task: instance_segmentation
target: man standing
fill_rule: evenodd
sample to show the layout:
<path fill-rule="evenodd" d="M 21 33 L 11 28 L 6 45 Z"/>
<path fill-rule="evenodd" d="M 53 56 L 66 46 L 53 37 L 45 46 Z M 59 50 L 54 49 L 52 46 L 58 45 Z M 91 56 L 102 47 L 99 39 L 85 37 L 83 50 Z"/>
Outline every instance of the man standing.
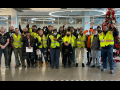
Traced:
<path fill-rule="evenodd" d="M 12 34 L 11 39 L 11 45 L 14 49 L 15 59 L 16 64 L 15 68 L 18 68 L 19 67 L 19 63 L 18 52 L 19 54 L 22 65 L 23 69 L 24 68 L 26 67 L 24 62 L 22 58 L 22 45 L 21 38 L 21 34 L 19 34 L 19 32 L 18 28 L 15 28 L 15 34 Z"/>
<path fill-rule="evenodd" d="M 92 68 L 97 67 L 100 69 L 101 67 L 101 63 L 100 62 L 101 56 L 100 45 L 99 34 L 97 34 L 97 29 L 94 29 L 93 31 L 93 35 L 91 37 L 91 41 L 90 39 L 91 43 L 91 52 L 93 63 L 92 67 L 91 65 Z M 97 59 L 97 64 L 96 61 L 96 57 Z"/>
<path fill-rule="evenodd" d="M 81 56 L 82 63 L 82 67 L 85 67 L 84 62 L 85 62 L 84 53 L 85 43 L 86 39 L 86 35 L 84 34 L 83 33 L 83 28 L 80 28 L 80 33 L 77 34 L 76 39 L 76 48 L 77 46 L 76 51 L 76 67 L 78 67 L 78 64 L 80 52 L 81 52 L 81 53 L 82 58 Z"/>
<path fill-rule="evenodd" d="M 67 31 L 65 37 L 63 37 L 62 42 L 63 50 L 62 48 L 63 52 L 63 58 L 64 68 L 66 68 L 67 56 L 68 58 L 69 67 L 71 68 L 71 56 L 70 56 L 72 52 L 72 49 L 74 42 L 73 38 L 71 36 L 69 31 Z"/>
<path fill-rule="evenodd" d="M 48 39 L 48 51 L 50 52 L 51 60 L 51 67 L 53 70 L 54 66 L 54 61 L 56 61 L 56 68 L 59 69 L 59 63 L 60 49 L 59 51 L 60 47 L 60 42 L 62 42 L 62 39 L 58 33 L 57 35 L 57 31 L 56 28 L 53 32 L 53 35 L 50 35 Z"/>
<path fill-rule="evenodd" d="M 114 38 L 116 36 L 118 36 L 118 32 L 116 28 L 115 28 L 113 24 L 111 26 L 114 31 L 110 31 L 108 30 L 108 26 L 106 25 L 103 26 L 103 31 L 99 36 L 101 50 L 103 63 L 103 69 L 102 67 L 101 71 L 106 71 L 107 69 L 107 57 L 108 57 L 110 68 L 110 74 L 113 74 L 113 65 L 114 67 L 113 58 L 113 52 Z"/>
<path fill-rule="evenodd" d="M 5 33 L 5 29 L 3 28 L 1 29 L 0 38 L 0 68 L 1 66 L 1 62 L 2 52 L 4 52 L 5 60 L 5 64 L 6 68 L 9 68 L 8 63 L 8 46 L 7 46 L 9 43 L 9 38 L 10 38 L 9 34 Z"/>

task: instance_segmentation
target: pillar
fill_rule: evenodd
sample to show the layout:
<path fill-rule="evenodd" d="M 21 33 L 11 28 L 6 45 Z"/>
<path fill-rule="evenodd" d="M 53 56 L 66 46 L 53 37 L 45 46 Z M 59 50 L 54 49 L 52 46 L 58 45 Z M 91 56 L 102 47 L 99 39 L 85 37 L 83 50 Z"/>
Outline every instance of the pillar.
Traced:
<path fill-rule="evenodd" d="M 14 26 L 14 28 L 18 28 L 18 22 L 17 11 L 12 8 L 11 9 L 11 26 Z M 13 24 L 13 22 L 14 22 L 14 23 Z"/>

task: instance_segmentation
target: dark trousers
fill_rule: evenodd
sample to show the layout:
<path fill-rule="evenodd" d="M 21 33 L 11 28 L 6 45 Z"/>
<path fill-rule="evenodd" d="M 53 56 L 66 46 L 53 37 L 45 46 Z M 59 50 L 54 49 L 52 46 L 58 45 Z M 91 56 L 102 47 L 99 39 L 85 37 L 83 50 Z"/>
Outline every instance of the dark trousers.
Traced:
<path fill-rule="evenodd" d="M 67 62 L 67 56 L 68 58 L 68 64 L 71 65 L 71 54 L 66 54 L 68 55 L 63 55 L 64 65 L 65 67 Z"/>
<path fill-rule="evenodd" d="M 39 58 L 39 61 L 42 61 L 42 52 L 45 60 L 46 61 L 48 61 L 47 56 L 47 49 L 45 48 L 41 48 L 39 49 L 41 52 L 41 54 Z"/>
<path fill-rule="evenodd" d="M 13 49 L 12 47 L 8 47 L 8 53 L 7 51 L 8 55 L 8 65 L 10 66 L 11 61 L 11 57 Z"/>
<path fill-rule="evenodd" d="M 5 49 L 0 49 L 0 65 L 1 67 L 1 63 L 2 51 L 4 53 L 5 61 L 5 66 L 8 66 L 8 47 L 3 48 Z"/>
<path fill-rule="evenodd" d="M 88 62 L 92 63 L 91 62 L 92 60 L 91 58 L 90 60 L 89 53 L 91 56 L 91 49 L 89 48 L 87 48 L 87 52 L 88 50 L 87 55 Z M 92 58 L 92 56 L 90 57 Z"/>
<path fill-rule="evenodd" d="M 48 52 L 48 47 L 47 49 L 47 59 L 50 63 L 51 65 L 51 59 L 50 52 Z"/>
<path fill-rule="evenodd" d="M 107 56 L 109 61 L 110 70 L 113 70 L 114 65 L 113 60 L 113 47 L 112 47 L 108 49 L 101 49 L 102 56 L 103 64 L 103 68 L 107 69 Z"/>
<path fill-rule="evenodd" d="M 30 61 L 31 63 L 31 65 L 34 66 L 34 59 L 27 59 L 27 65 L 30 66 Z"/>
<path fill-rule="evenodd" d="M 50 52 L 51 60 L 51 66 L 54 66 L 54 60 L 56 62 L 56 66 L 60 65 L 59 64 L 59 62 L 60 50 L 58 49 L 50 48 Z"/>

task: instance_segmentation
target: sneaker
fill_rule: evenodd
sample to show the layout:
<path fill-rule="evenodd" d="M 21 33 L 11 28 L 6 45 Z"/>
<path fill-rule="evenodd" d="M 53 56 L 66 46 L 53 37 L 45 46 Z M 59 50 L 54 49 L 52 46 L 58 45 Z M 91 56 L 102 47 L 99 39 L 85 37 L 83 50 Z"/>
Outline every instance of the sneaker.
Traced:
<path fill-rule="evenodd" d="M 108 71 L 106 69 L 102 68 L 101 71 Z"/>
<path fill-rule="evenodd" d="M 56 66 L 57 69 L 59 69 L 59 66 Z"/>
<path fill-rule="evenodd" d="M 84 63 L 82 63 L 82 67 L 85 67 Z"/>
<path fill-rule="evenodd" d="M 78 67 L 78 63 L 76 63 L 76 67 Z"/>
<path fill-rule="evenodd" d="M 110 74 L 113 74 L 113 70 L 110 70 Z"/>
<path fill-rule="evenodd" d="M 51 66 L 51 69 L 54 69 L 54 66 Z"/>
<path fill-rule="evenodd" d="M 19 68 L 19 65 L 16 65 L 15 68 Z"/>
<path fill-rule="evenodd" d="M 6 66 L 7 69 L 9 69 L 9 66 Z"/>
<path fill-rule="evenodd" d="M 97 66 L 93 65 L 90 67 L 93 68 Z"/>
<path fill-rule="evenodd" d="M 89 65 L 89 63 L 88 61 L 86 65 Z"/>

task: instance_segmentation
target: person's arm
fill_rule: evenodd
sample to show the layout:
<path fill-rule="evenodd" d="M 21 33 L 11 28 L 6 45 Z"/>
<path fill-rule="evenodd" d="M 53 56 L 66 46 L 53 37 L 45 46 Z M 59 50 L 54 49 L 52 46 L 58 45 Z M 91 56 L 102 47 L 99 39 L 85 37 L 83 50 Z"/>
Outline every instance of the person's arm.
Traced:
<path fill-rule="evenodd" d="M 19 29 L 22 35 L 23 32 L 21 28 L 20 21 L 19 24 Z"/>
<path fill-rule="evenodd" d="M 11 36 L 11 43 L 12 49 L 14 47 L 13 44 L 13 36 Z"/>
<path fill-rule="evenodd" d="M 61 35 L 57 40 L 58 42 L 62 42 L 62 40 Z"/>
<path fill-rule="evenodd" d="M 65 22 L 63 25 L 63 31 L 65 31 L 64 28 L 66 24 Z"/>
<path fill-rule="evenodd" d="M 41 44 L 42 43 L 38 41 L 38 38 L 36 38 L 37 48 L 38 50 L 39 48 L 39 47 Z"/>
<path fill-rule="evenodd" d="M 28 28 L 29 31 L 29 26 L 30 22 L 27 22 L 29 23 L 25 26 Z"/>
<path fill-rule="evenodd" d="M 25 36 L 23 36 L 21 40 L 21 42 L 26 42 L 24 41 L 28 38 Z"/>
<path fill-rule="evenodd" d="M 119 34 L 116 28 L 114 26 L 113 30 L 114 29 L 113 33 L 113 37 L 120 35 Z"/>
<path fill-rule="evenodd" d="M 35 41 L 34 37 L 30 37 L 32 42 L 31 47 L 34 47 L 35 45 Z"/>
<path fill-rule="evenodd" d="M 9 39 L 8 37 L 6 44 L 4 46 L 6 47 L 9 43 Z"/>
<path fill-rule="evenodd" d="M 92 26 L 91 24 L 90 29 L 93 29 L 94 22 L 92 22 Z"/>
<path fill-rule="evenodd" d="M 88 36 L 86 36 L 85 47 L 86 48 L 87 48 L 87 44 Z"/>
<path fill-rule="evenodd" d="M 48 49 L 50 49 L 51 40 L 48 36 L 48 43 L 47 46 L 48 44 Z"/>

